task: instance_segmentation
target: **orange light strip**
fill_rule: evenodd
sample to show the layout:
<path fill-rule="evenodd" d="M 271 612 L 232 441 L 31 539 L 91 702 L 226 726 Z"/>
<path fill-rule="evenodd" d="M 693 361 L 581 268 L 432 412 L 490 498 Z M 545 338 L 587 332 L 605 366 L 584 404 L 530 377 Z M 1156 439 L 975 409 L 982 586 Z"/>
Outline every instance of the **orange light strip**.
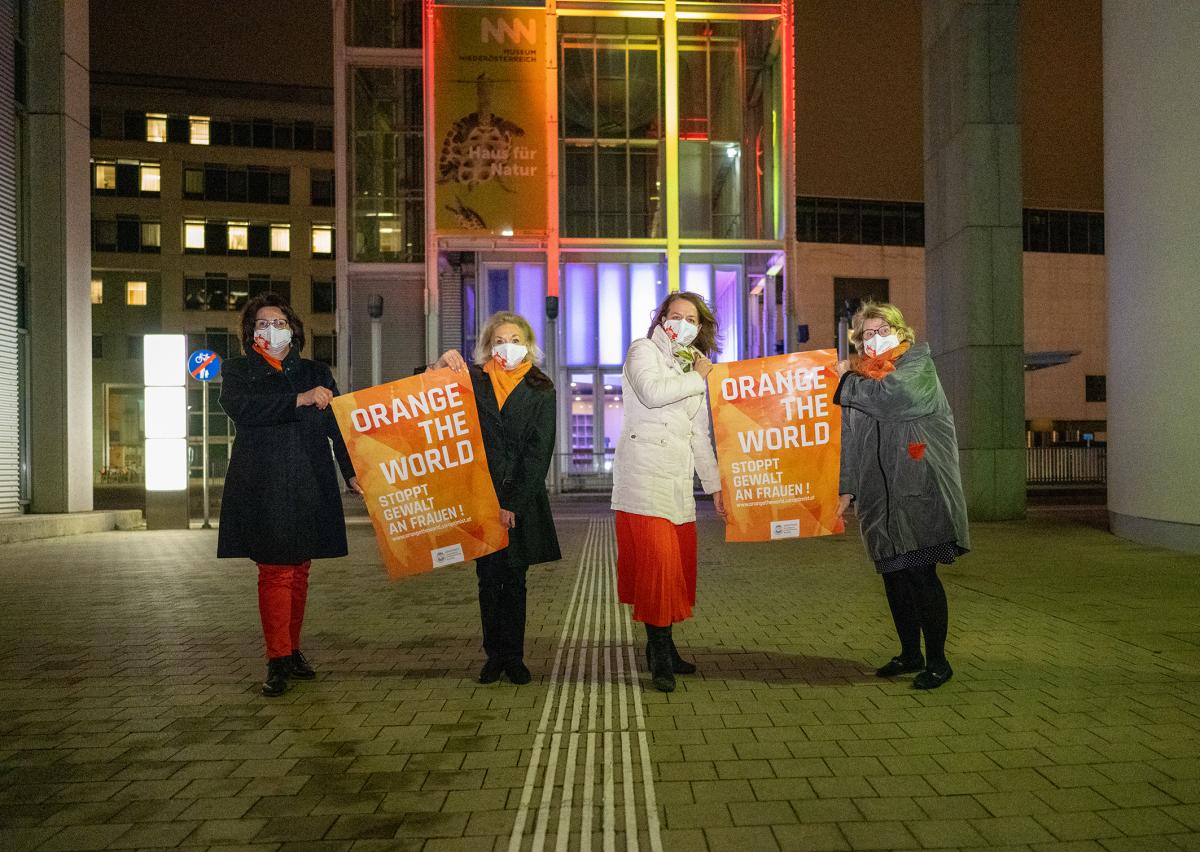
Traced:
<path fill-rule="evenodd" d="M 438 260 L 439 254 L 436 227 L 436 178 L 434 165 L 437 161 L 437 150 L 435 136 L 435 84 L 433 62 L 436 18 L 434 0 L 425 0 L 424 9 L 422 82 L 424 98 L 424 146 L 425 160 L 424 179 L 425 201 L 425 287 L 425 346 L 427 363 L 432 363 L 440 356 L 440 312 L 438 282 Z"/>
<path fill-rule="evenodd" d="M 665 175 L 667 260 L 668 292 L 678 292 L 680 288 L 680 260 L 679 255 L 680 211 L 679 162 L 679 134 L 678 29 L 676 21 L 676 0 L 664 0 L 664 44 L 665 60 L 664 64 L 665 130 Z"/>
<path fill-rule="evenodd" d="M 547 0 L 544 32 L 546 56 L 546 95 L 547 115 L 545 144 L 546 156 L 547 223 L 546 244 L 546 297 L 558 297 L 560 271 L 559 184 L 558 57 L 556 11 L 556 0 Z"/>

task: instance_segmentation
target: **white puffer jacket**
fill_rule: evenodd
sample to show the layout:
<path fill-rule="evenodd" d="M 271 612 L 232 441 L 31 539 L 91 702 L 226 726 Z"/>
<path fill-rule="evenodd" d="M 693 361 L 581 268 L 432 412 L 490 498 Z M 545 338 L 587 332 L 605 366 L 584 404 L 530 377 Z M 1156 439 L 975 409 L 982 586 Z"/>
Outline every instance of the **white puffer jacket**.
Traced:
<path fill-rule="evenodd" d="M 612 509 L 647 516 L 662 517 L 677 525 L 694 521 L 693 470 L 699 475 L 705 494 L 721 490 L 719 472 L 711 439 L 705 382 L 696 372 L 684 372 L 673 357 L 670 340 L 660 326 L 651 337 L 633 341 L 628 351 L 623 372 L 624 420 L 614 459 Z"/>

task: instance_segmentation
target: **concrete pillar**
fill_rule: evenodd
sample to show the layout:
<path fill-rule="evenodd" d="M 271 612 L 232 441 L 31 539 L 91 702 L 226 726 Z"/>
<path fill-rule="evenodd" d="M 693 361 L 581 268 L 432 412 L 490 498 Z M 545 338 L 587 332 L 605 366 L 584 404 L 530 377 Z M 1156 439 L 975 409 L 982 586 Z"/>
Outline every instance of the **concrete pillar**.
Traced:
<path fill-rule="evenodd" d="M 0 235 L 0 316 L 0 364 L 10 365 L 12 369 L 0 370 L 0 516 L 20 511 L 20 415 L 24 401 L 21 397 L 18 319 L 18 241 L 16 237 L 20 218 L 18 179 L 18 121 L 14 74 L 16 66 L 15 35 L 16 12 L 13 0 L 0 0 Z"/>
<path fill-rule="evenodd" d="M 90 167 L 88 37 L 88 5 L 87 0 L 73 0 L 69 3 L 29 3 L 29 137 L 30 235 L 28 281 L 32 375 L 30 393 L 31 511 L 41 513 L 91 511 L 93 486 L 90 267 Z"/>
<path fill-rule="evenodd" d="M 1200 279 L 1200 184 L 1196 142 L 1200 137 L 1200 67 L 1195 50 L 1200 43 L 1200 3 L 1169 0 L 1105 0 L 1103 7 L 1104 104 L 1104 157 L 1108 330 L 1108 506 L 1112 531 L 1125 538 L 1200 553 L 1200 426 L 1200 371 L 1196 357 L 1200 326 L 1196 292 Z"/>
<path fill-rule="evenodd" d="M 927 333 L 957 424 L 964 487 L 971 517 L 982 521 L 1023 517 L 1025 502 L 1021 159 L 1020 136 L 1018 0 L 925 0 L 923 10 L 924 103 L 924 157 Z"/>

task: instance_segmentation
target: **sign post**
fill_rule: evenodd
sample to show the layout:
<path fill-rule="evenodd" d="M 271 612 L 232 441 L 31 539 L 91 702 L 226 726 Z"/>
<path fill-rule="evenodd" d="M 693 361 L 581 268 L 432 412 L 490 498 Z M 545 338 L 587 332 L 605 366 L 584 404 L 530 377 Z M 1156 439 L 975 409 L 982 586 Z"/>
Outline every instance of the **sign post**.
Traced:
<path fill-rule="evenodd" d="M 215 352 L 202 348 L 192 353 L 188 359 L 188 369 L 193 378 L 201 382 L 202 396 L 202 490 L 203 518 L 202 529 L 211 529 L 209 491 L 209 382 L 219 374 L 222 361 Z"/>

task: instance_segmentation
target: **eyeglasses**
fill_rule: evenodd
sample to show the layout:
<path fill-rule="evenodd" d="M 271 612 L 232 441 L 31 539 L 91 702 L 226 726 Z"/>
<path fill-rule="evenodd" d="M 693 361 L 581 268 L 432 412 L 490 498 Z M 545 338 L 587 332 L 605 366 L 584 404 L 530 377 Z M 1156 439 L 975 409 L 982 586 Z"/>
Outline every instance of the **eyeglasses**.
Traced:
<path fill-rule="evenodd" d="M 256 330 L 265 330 L 271 327 L 278 329 L 286 329 L 290 327 L 289 321 L 284 318 L 269 320 L 256 320 L 254 326 Z"/>
<path fill-rule="evenodd" d="M 890 335 L 892 330 L 890 326 L 885 324 L 875 329 L 864 329 L 862 333 L 862 337 L 864 341 L 873 339 L 876 335 L 885 336 Z"/>

